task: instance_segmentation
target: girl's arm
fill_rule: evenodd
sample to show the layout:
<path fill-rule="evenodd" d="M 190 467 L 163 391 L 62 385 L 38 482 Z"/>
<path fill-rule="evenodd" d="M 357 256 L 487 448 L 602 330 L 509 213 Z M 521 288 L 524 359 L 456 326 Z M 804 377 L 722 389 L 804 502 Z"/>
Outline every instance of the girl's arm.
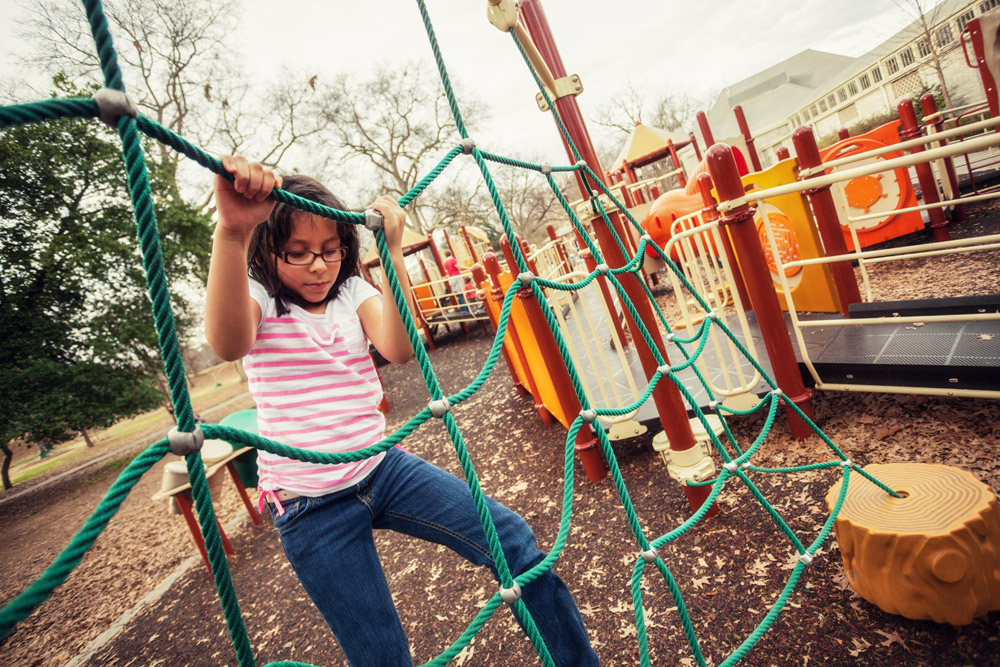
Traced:
<path fill-rule="evenodd" d="M 374 297 L 362 303 L 358 309 L 358 314 L 367 337 L 383 357 L 393 363 L 404 363 L 413 357 L 413 351 L 399 312 L 394 301 L 387 277 L 383 277 L 381 289 L 383 298 L 380 306 Z M 402 241 L 405 214 L 396 201 L 387 196 L 380 196 L 371 207 L 379 211 L 384 217 L 384 231 L 392 264 L 409 307 L 413 313 L 411 289 L 403 258 Z M 383 274 L 387 275 L 383 266 Z"/>
<path fill-rule="evenodd" d="M 207 287 L 205 323 L 207 340 L 214 352 L 226 361 L 234 361 L 245 356 L 253 345 L 261 315 L 261 307 L 249 296 L 247 257 L 249 242 L 254 229 L 270 214 L 275 202 L 268 198 L 273 187 L 280 187 L 281 179 L 272 172 L 241 157 L 224 156 L 222 160 L 224 168 L 235 176 L 235 181 L 231 182 L 217 175 L 215 179 L 215 192 L 219 219 L 214 233 Z"/>

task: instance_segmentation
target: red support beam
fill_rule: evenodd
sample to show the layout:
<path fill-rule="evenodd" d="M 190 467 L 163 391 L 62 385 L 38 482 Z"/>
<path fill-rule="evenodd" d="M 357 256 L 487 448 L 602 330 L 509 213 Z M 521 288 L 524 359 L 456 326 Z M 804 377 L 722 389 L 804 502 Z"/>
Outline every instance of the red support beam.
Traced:
<path fill-rule="evenodd" d="M 925 120 L 933 116 L 934 120 L 928 121 L 927 125 L 933 127 L 937 134 L 945 130 L 943 117 L 938 112 L 936 101 L 932 93 L 926 93 L 920 97 L 921 106 Z M 953 158 L 950 156 L 943 159 L 948 180 L 954 198 L 958 198 L 960 194 L 959 186 Z M 966 217 L 963 205 L 959 204 L 953 208 L 952 219 L 956 222 L 964 221 Z M 941 139 L 938 143 L 942 148 L 948 144 L 947 139 Z"/>
<path fill-rule="evenodd" d="M 719 222 L 730 232 L 736 253 L 740 259 L 746 285 L 762 335 L 775 378 L 784 395 L 782 400 L 794 402 L 811 420 L 812 414 L 810 400 L 812 392 L 804 387 L 785 320 L 772 281 L 771 275 L 749 205 L 744 203 L 730 210 Z M 732 151 L 726 144 L 716 144 L 709 149 L 706 156 L 710 173 L 721 201 L 727 202 L 741 199 L 745 193 Z M 812 429 L 786 404 L 786 412 L 793 438 L 802 439 L 812 435 Z"/>
<path fill-rule="evenodd" d="M 659 382 L 652 394 L 662 426 L 672 449 L 685 451 L 696 445 L 684 402 L 677 388 L 668 382 Z M 543 10 L 538 0 L 523 0 L 520 4 L 521 15 L 536 47 L 545 61 L 553 77 L 559 79 L 567 75 Z M 601 175 L 603 171 L 575 98 L 570 95 L 554 100 L 557 110 L 581 157 L 596 175 Z M 632 302 L 646 328 L 650 333 L 662 359 L 666 362 L 667 356 L 655 317 L 638 277 L 630 272 L 617 277 L 627 296 Z M 611 229 L 602 220 L 594 219 L 593 227 L 606 262 L 612 269 L 626 265 L 626 260 L 614 240 Z M 637 323 L 626 310 L 626 319 L 647 380 L 656 373 L 658 366 L 656 358 L 645 343 Z M 710 492 L 710 488 L 684 486 L 692 510 L 699 508 Z M 627 238 L 617 211 L 608 215 L 610 223 L 621 239 Z M 580 187 L 584 197 L 588 196 L 588 189 Z M 572 154 L 567 145 L 567 153 L 574 159 Z"/>
<path fill-rule="evenodd" d="M 699 110 L 696 115 L 696 120 L 701 131 L 704 142 L 707 147 L 714 146 L 715 142 L 706 114 Z"/>
<path fill-rule="evenodd" d="M 830 184 L 805 191 L 813 211 L 817 227 L 822 239 L 826 257 L 846 254 L 848 251 L 839 220 L 837 208 L 833 198 Z M 862 301 L 851 261 L 846 260 L 829 264 L 842 314 L 849 318 L 849 305 Z M 792 138 L 800 168 L 817 168 L 822 161 L 812 129 L 807 126 L 801 126 L 793 132 Z M 821 171 L 811 175 L 809 178 L 815 178 L 825 173 Z"/>
<path fill-rule="evenodd" d="M 920 163 L 914 166 L 921 189 L 921 196 L 925 204 L 936 204 L 940 202 L 938 194 L 938 184 L 928 163 Z M 902 124 L 901 138 L 905 141 L 921 136 L 921 129 L 917 121 L 912 101 L 907 97 L 898 102 L 897 106 Z M 930 208 L 928 212 L 933 237 L 935 242 L 947 241 L 950 237 L 947 227 L 947 222 L 941 208 Z M 924 146 L 913 146 L 910 150 L 910 154 L 914 155 L 924 151 Z"/>
<path fill-rule="evenodd" d="M 736 105 L 733 110 L 736 117 L 737 123 L 747 148 L 753 171 L 757 172 L 761 171 L 761 166 L 754 143 L 754 139 L 750 132 L 744 112 L 740 105 Z"/>

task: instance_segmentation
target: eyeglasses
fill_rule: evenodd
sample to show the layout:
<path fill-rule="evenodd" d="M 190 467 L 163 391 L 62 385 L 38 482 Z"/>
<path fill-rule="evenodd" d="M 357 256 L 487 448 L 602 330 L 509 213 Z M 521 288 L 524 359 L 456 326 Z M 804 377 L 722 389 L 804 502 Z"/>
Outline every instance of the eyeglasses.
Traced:
<path fill-rule="evenodd" d="M 343 260 L 349 248 L 342 246 L 325 250 L 320 253 L 316 253 L 311 251 L 287 251 L 280 254 L 281 259 L 290 265 L 305 266 L 313 264 L 317 257 L 321 257 L 325 263 L 330 264 L 337 263 Z"/>

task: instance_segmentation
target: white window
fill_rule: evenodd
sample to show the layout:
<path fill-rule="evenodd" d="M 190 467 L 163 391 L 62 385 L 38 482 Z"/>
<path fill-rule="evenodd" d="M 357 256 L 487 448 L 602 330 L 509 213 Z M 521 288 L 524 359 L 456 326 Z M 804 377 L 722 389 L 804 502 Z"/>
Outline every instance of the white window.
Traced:
<path fill-rule="evenodd" d="M 958 17 L 957 21 L 959 32 L 961 32 L 965 30 L 967 26 L 968 22 L 974 18 L 974 12 L 970 10 Z"/>
<path fill-rule="evenodd" d="M 830 108 L 832 108 L 836 106 L 837 102 L 835 94 L 830 94 L 827 99 L 828 104 Z"/>
<path fill-rule="evenodd" d="M 953 33 L 950 24 L 945 24 L 935 30 L 935 38 L 939 47 L 942 47 L 954 41 Z"/>
<path fill-rule="evenodd" d="M 999 5 L 1000 5 L 1000 0 L 986 0 L 985 2 L 981 2 L 979 6 L 980 13 L 983 13 Z"/>
<path fill-rule="evenodd" d="M 862 75 L 859 79 L 860 84 L 863 91 L 871 87 L 871 83 L 868 73 Z"/>
<path fill-rule="evenodd" d="M 827 110 L 826 100 L 820 100 L 818 104 L 821 112 L 826 112 Z"/>
<path fill-rule="evenodd" d="M 883 77 L 880 68 L 876 66 L 871 72 L 872 78 L 875 83 L 877 83 L 881 81 Z"/>
<path fill-rule="evenodd" d="M 919 57 L 925 57 L 931 55 L 931 46 L 927 40 L 922 40 L 917 43 L 917 46 Z"/>
<path fill-rule="evenodd" d="M 838 98 L 840 102 L 844 102 L 848 99 L 848 95 L 846 89 L 842 87 L 837 91 Z"/>
<path fill-rule="evenodd" d="M 893 75 L 899 71 L 899 65 L 895 57 L 892 57 L 885 61 L 885 64 L 887 68 L 889 75 Z"/>
<path fill-rule="evenodd" d="M 850 81 L 848 85 L 848 91 L 851 97 L 858 93 L 858 89 L 857 85 L 854 81 Z"/>
<path fill-rule="evenodd" d="M 907 67 L 913 64 L 915 61 L 912 51 L 909 47 L 900 52 L 900 56 L 902 63 L 903 67 Z"/>

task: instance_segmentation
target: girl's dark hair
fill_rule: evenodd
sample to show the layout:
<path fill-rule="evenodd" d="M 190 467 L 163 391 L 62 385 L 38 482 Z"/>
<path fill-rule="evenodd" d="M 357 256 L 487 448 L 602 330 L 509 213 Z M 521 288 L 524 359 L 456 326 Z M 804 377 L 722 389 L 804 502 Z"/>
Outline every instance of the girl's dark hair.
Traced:
<path fill-rule="evenodd" d="M 282 251 L 291 234 L 294 216 L 308 215 L 283 203 L 277 203 L 268 218 L 255 228 L 251 238 L 248 253 L 248 274 L 263 285 L 270 296 L 274 297 L 279 317 L 288 312 L 288 302 L 305 308 L 312 304 L 284 286 L 278 277 L 277 262 L 282 261 L 278 256 Z M 325 303 L 336 298 L 343 283 L 350 277 L 359 275 L 360 253 L 357 225 L 337 221 L 337 230 L 342 246 L 348 249 L 342 261 L 338 275 L 323 301 Z M 346 210 L 344 203 L 324 186 L 314 179 L 301 175 L 283 176 L 282 190 L 334 209 Z"/>

